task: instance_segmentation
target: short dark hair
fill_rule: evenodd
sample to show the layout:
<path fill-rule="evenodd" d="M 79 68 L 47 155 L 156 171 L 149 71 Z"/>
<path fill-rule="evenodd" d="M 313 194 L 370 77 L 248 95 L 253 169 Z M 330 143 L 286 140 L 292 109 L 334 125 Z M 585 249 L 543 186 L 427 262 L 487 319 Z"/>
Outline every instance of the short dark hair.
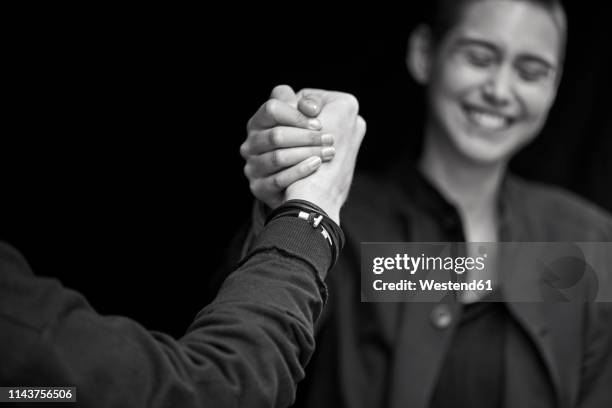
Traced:
<path fill-rule="evenodd" d="M 425 23 L 430 27 L 434 42 L 438 44 L 459 20 L 462 12 L 467 5 L 479 1 L 487 1 L 485 0 L 432 0 L 429 4 Z M 506 0 L 509 1 L 521 1 L 534 4 L 543 8 L 549 12 L 553 18 L 564 39 L 563 43 L 565 43 L 565 39 L 567 27 L 565 11 L 561 0 Z"/>

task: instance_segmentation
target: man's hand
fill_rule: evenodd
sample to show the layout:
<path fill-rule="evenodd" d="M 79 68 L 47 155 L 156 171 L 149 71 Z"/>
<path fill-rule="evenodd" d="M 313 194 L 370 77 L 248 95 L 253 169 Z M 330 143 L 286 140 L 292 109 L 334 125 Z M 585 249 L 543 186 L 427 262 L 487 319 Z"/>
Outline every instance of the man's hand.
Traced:
<path fill-rule="evenodd" d="M 263 104 L 247 124 L 247 138 L 240 148 L 240 153 L 246 162 L 244 172 L 249 181 L 250 188 L 255 197 L 273 209 L 284 201 L 285 189 L 294 182 L 310 175 L 320 167 L 323 161 L 330 161 L 335 156 L 334 139 L 330 133 L 323 131 L 319 120 L 314 118 L 320 113 L 322 99 L 318 100 L 304 97 L 298 101 L 298 97 L 288 85 L 281 85 L 274 88 L 269 100 Z"/>

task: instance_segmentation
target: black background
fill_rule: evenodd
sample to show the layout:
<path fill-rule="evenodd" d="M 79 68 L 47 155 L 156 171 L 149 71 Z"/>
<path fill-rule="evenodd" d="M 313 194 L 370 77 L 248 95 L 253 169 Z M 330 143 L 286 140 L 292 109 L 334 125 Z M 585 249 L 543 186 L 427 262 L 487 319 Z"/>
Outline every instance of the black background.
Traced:
<path fill-rule="evenodd" d="M 421 90 L 411 81 L 403 63 L 407 34 L 420 13 L 395 10 L 369 14 L 368 19 L 348 19 L 341 25 L 321 10 L 285 18 L 250 14 L 252 23 L 239 23 L 226 15 L 200 10 L 152 10 L 66 10 L 64 17 L 49 19 L 42 10 L 20 16 L 16 29 L 11 32 L 5 63 L 11 73 L 4 78 L 8 88 L 1 156 L 2 183 L 0 239 L 10 242 L 24 254 L 37 274 L 58 277 L 66 286 L 82 291 L 100 313 L 129 315 L 150 328 L 180 335 L 200 308 L 210 299 L 208 277 L 221 262 L 229 240 L 249 215 L 251 200 L 238 152 L 248 120 L 276 84 L 287 83 L 297 89 L 305 86 L 348 91 L 358 96 L 368 129 L 357 168 L 380 173 L 392 161 L 413 159 L 418 152 L 423 110 Z M 569 7 L 570 29 L 567 62 L 559 95 L 543 134 L 513 161 L 512 168 L 523 176 L 564 186 L 612 211 L 611 177 L 612 129 L 610 116 L 612 33 L 602 2 L 588 7 L 575 3 Z"/>

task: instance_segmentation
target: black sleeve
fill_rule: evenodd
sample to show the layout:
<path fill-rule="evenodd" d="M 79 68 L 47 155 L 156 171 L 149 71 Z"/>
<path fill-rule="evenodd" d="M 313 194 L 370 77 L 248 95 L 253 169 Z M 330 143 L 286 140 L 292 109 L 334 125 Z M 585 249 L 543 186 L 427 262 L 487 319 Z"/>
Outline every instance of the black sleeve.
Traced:
<path fill-rule="evenodd" d="M 214 299 L 225 279 L 236 269 L 238 262 L 248 254 L 252 248 L 257 238 L 262 232 L 264 228 L 268 210 L 266 206 L 258 200 L 254 200 L 251 211 L 251 215 L 241 226 L 236 234 L 234 235 L 223 256 L 219 266 L 209 274 L 206 283 L 207 287 L 205 293 L 205 303 L 208 303 Z"/>
<path fill-rule="evenodd" d="M 297 382 L 304 377 L 304 367 L 314 350 L 313 325 L 321 312 L 326 294 L 323 278 L 331 261 L 330 249 L 319 233 L 302 220 L 284 217 L 271 223 L 256 241 L 253 248 L 237 270 L 228 277 L 215 300 L 199 313 L 184 337 L 178 341 L 162 333 L 149 332 L 136 322 L 123 317 L 101 316 L 92 309 L 82 295 L 62 287 L 57 280 L 36 278 L 19 254 L 8 246 L 0 246 L 0 385 L 76 386 L 78 406 L 172 407 L 277 407 L 289 405 L 294 399 Z"/>

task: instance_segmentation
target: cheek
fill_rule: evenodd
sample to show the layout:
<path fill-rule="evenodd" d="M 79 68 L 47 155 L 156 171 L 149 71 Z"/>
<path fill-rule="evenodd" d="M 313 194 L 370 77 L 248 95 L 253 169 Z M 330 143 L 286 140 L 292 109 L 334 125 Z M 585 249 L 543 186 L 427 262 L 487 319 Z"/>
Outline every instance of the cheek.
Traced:
<path fill-rule="evenodd" d="M 526 84 L 517 88 L 520 99 L 523 103 L 523 107 L 527 118 L 538 123 L 545 120 L 554 100 L 556 91 L 553 84 L 545 84 L 537 86 Z"/>
<path fill-rule="evenodd" d="M 435 71 L 431 82 L 437 89 L 437 93 L 446 96 L 462 96 L 478 88 L 482 82 L 486 80 L 486 74 L 480 70 L 476 70 L 455 60 L 457 58 L 450 58 L 448 62 L 442 65 L 439 70 Z"/>

